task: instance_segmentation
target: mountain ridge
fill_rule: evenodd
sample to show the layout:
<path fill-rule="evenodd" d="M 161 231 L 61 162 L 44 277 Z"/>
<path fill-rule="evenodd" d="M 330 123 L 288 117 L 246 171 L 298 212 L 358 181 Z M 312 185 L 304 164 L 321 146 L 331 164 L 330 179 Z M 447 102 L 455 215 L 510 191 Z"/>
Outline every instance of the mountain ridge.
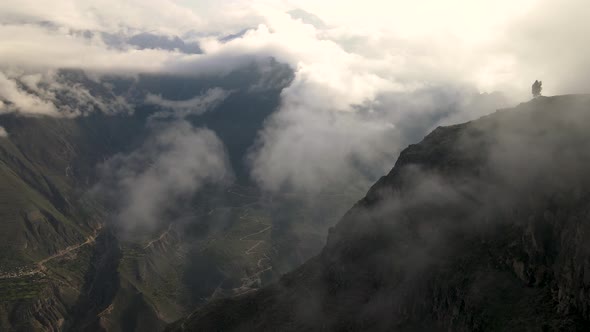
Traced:
<path fill-rule="evenodd" d="M 590 141 L 590 95 L 568 95 L 552 97 L 542 97 L 464 124 L 437 128 L 420 142 L 405 149 L 388 175 L 381 178 L 329 233 L 327 244 L 320 254 L 276 283 L 256 292 L 211 303 L 169 327 L 168 331 L 192 331 L 214 329 L 228 331 L 272 330 L 297 331 L 333 330 L 410 331 L 432 330 L 479 331 L 509 330 L 530 331 L 584 330 L 590 326 L 587 268 L 590 262 L 585 235 L 590 229 L 588 221 L 590 190 L 589 176 L 590 156 L 583 146 Z"/>
<path fill-rule="evenodd" d="M 292 73 L 288 67 L 271 59 L 253 64 L 222 77 L 184 77 L 145 75 L 136 78 L 104 77 L 104 85 L 93 81 L 82 70 L 60 70 L 54 77 L 62 83 L 88 93 L 89 99 L 76 99 L 58 89 L 52 101 L 57 114 L 0 113 L 0 124 L 8 134 L 0 138 L 0 296 L 0 330 L 30 331 L 57 330 L 161 331 L 165 325 L 182 317 L 196 306 L 211 299 L 249 291 L 257 288 L 316 253 L 323 244 L 324 225 L 313 224 L 318 215 L 335 215 L 331 209 L 314 209 L 286 195 L 270 199 L 250 181 L 246 158 L 266 118 L 276 111 L 282 89 L 291 81 Z M 120 216 L 120 211 L 128 205 L 129 193 L 121 192 L 121 179 L 110 175 L 146 171 L 171 148 L 168 144 L 152 149 L 162 133 L 186 127 L 191 134 L 202 129 L 218 137 L 230 162 L 233 179 L 205 185 L 177 200 L 165 197 L 169 206 L 156 221 L 153 229 L 126 232 L 125 227 L 133 221 Z M 194 114 L 165 105 L 196 96 L 202 103 L 193 106 Z M 355 197 L 322 199 L 343 211 Z M 184 156 L 198 150 L 200 144 L 185 144 L 176 156 Z M 205 102 L 211 91 L 224 91 L 223 97 L 210 105 Z M 113 108 L 109 101 L 124 97 L 126 109 Z M 159 96 L 162 105 L 147 102 L 148 95 Z M 166 170 L 183 161 L 165 164 Z M 144 214 L 137 220 L 148 224 Z M 193 273 L 201 276 L 197 281 L 192 278 Z M 335 217 L 322 219 L 330 223 Z"/>

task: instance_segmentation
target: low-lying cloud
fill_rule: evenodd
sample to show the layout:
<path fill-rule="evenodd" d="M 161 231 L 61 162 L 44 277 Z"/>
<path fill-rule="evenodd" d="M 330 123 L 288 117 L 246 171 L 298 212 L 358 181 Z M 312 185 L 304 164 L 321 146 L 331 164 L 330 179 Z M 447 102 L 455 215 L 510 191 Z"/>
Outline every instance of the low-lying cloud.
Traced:
<path fill-rule="evenodd" d="M 261 134 L 258 148 L 251 156 L 253 176 L 263 187 L 272 191 L 287 189 L 303 192 L 308 194 L 329 188 L 345 190 L 357 189 L 363 191 L 380 176 L 391 168 L 399 152 L 409 144 L 416 142 L 436 126 L 470 120 L 508 105 L 503 95 L 482 95 L 473 90 L 456 87 L 436 87 L 408 93 L 390 93 L 379 95 L 372 104 L 358 106 L 357 110 L 346 112 L 332 111 L 328 102 L 316 108 L 303 104 L 308 100 L 287 89 L 284 94 L 292 98 L 292 104 L 283 104 L 281 111 L 271 117 Z"/>
<path fill-rule="evenodd" d="M 589 21 L 582 18 L 586 4 L 581 0 L 572 0 L 556 3 L 545 0 L 529 0 L 517 3 L 509 0 L 472 2 L 465 0 L 409 2 L 372 0 L 362 4 L 349 1 L 299 1 L 296 7 L 291 1 L 220 1 L 215 3 L 156 0 L 120 4 L 108 1 L 82 3 L 71 0 L 59 0 L 49 8 L 41 8 L 33 1 L 5 1 L 0 6 L 0 58 L 2 111 L 26 114 L 56 114 L 56 104 L 49 98 L 18 84 L 23 80 L 8 73 L 16 68 L 29 73 L 45 73 L 64 68 L 79 68 L 97 75 L 134 75 L 140 73 L 158 73 L 187 76 L 212 75 L 222 76 L 260 59 L 271 57 L 290 66 L 296 73 L 291 85 L 283 91 L 281 107 L 266 124 L 250 157 L 253 178 L 265 189 L 273 191 L 288 188 L 311 192 L 354 179 L 353 187 L 363 188 L 390 167 L 400 149 L 418 139 L 434 126 L 470 120 L 511 103 L 528 99 L 531 82 L 540 78 L 546 83 L 545 94 L 587 92 L 590 52 L 584 32 L 590 30 Z M 124 40 L 146 33 L 171 41 L 199 46 L 200 54 L 190 54 L 174 47 L 140 47 L 127 43 L 114 47 L 105 36 L 119 36 Z M 157 95 L 148 96 L 148 101 L 168 109 L 171 116 L 182 117 L 193 107 L 202 108 L 200 97 L 179 101 L 167 100 Z M 87 95 L 75 89 L 82 98 Z"/>
<path fill-rule="evenodd" d="M 4 73 L 0 72 L 0 113 L 9 113 L 13 112 L 28 115 L 39 115 L 69 117 L 73 117 L 87 114 L 97 110 L 107 114 L 112 113 L 132 113 L 132 108 L 123 97 L 114 95 L 109 89 L 98 82 L 92 82 L 84 75 L 78 72 L 50 71 L 42 73 L 31 73 L 15 70 Z"/>
<path fill-rule="evenodd" d="M 148 94 L 146 97 L 146 103 L 156 105 L 164 110 L 155 114 L 151 117 L 162 118 L 177 118 L 182 119 L 189 115 L 200 115 L 215 108 L 217 106 L 231 94 L 231 92 L 217 87 L 209 89 L 202 94 L 186 100 L 171 100 L 165 99 L 160 95 Z"/>
<path fill-rule="evenodd" d="M 156 133 L 140 148 L 128 154 L 116 155 L 99 167 L 103 178 L 95 190 L 98 194 L 112 198 L 118 210 L 117 223 L 124 231 L 151 231 L 167 219 L 166 214 L 183 200 L 188 199 L 206 184 L 218 184 L 231 180 L 232 173 L 223 144 L 213 132 L 207 129 L 193 128 L 188 122 L 178 121 L 171 123 L 161 124 L 162 128 L 155 128 Z"/>
<path fill-rule="evenodd" d="M 45 114 L 49 115 L 56 114 L 57 111 L 53 103 L 49 102 L 34 94 L 26 91 L 21 87 L 20 87 L 16 80 L 8 78 L 5 74 L 0 73 L 0 97 L 2 100 L 2 104 L 0 104 L 0 111 L 5 112 L 17 112 L 23 110 L 27 113 L 36 114 Z M 29 82 L 36 86 L 35 82 L 40 78 L 37 74 L 32 76 L 25 76 L 23 81 Z"/>

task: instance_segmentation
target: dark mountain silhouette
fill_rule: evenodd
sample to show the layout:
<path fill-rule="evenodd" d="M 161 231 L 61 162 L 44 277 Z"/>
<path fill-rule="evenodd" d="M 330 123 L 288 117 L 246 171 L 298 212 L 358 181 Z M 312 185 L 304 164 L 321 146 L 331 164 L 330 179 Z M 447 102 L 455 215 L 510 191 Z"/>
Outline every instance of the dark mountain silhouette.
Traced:
<path fill-rule="evenodd" d="M 189 54 L 201 54 L 203 53 L 198 43 L 194 42 L 185 42 L 177 36 L 169 36 L 159 35 L 147 32 L 146 32 L 132 36 L 128 39 L 127 43 L 137 47 L 140 49 L 153 49 L 174 50 L 178 50 L 181 52 Z"/>
<path fill-rule="evenodd" d="M 566 331 L 586 331 L 590 326 L 590 271 L 590 223 L 588 219 L 590 206 L 590 95 L 569 95 L 553 97 L 540 97 L 511 109 L 506 109 L 472 122 L 436 129 L 421 141 L 403 151 L 391 172 L 379 180 L 330 232 L 327 244 L 321 253 L 294 271 L 283 276 L 280 281 L 255 292 L 211 302 L 169 327 L 169 331 Z"/>

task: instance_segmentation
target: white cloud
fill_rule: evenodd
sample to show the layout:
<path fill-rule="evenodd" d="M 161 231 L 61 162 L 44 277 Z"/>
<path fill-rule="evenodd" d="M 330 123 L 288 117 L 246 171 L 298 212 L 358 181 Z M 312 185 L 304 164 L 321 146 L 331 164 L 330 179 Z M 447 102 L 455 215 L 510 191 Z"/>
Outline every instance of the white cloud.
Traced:
<path fill-rule="evenodd" d="M 146 103 L 157 105 L 164 109 L 164 111 L 156 113 L 152 116 L 159 118 L 171 117 L 178 118 L 183 118 L 189 115 L 200 115 L 214 108 L 221 103 L 224 99 L 228 97 L 231 92 L 225 90 L 221 88 L 210 88 L 202 94 L 186 100 L 171 100 L 165 99 L 160 95 L 148 94 L 146 98 Z"/>
<path fill-rule="evenodd" d="M 33 1 L 2 1 L 0 11 L 0 65 L 5 73 L 14 68 L 27 68 L 28 72 L 41 72 L 63 68 L 81 68 L 99 73 L 167 73 L 179 75 L 225 74 L 252 61 L 270 56 L 289 64 L 296 72 L 292 85 L 283 91 L 281 109 L 266 125 L 252 159 L 254 176 L 268 189 L 277 189 L 288 183 L 303 190 L 316 190 L 345 176 L 351 178 L 390 166 L 392 157 L 411 138 L 439 123 L 468 120 L 488 112 L 501 101 L 470 101 L 478 92 L 502 91 L 514 100 L 527 100 L 531 83 L 536 79 L 544 80 L 546 95 L 588 91 L 590 48 L 586 42 L 590 21 L 585 18 L 587 4 L 582 0 L 552 2 L 548 0 L 485 0 L 351 1 L 227 0 L 216 2 L 179 0 L 175 1 L 158 0 L 119 2 L 108 0 L 87 2 L 60 0 L 47 9 Z M 88 38 L 78 33 L 84 29 L 125 34 L 150 31 L 178 35 L 198 41 L 205 54 L 189 55 L 173 51 L 108 47 L 98 35 Z M 42 99 L 13 83 L 6 73 L 1 92 L 19 103 L 18 109 L 40 113 L 52 111 L 49 98 Z M 310 11 L 326 22 L 314 26 L 286 13 L 295 6 Z M 222 44 L 216 36 L 255 26 L 242 36 Z M 169 102 L 152 95 L 152 99 L 171 108 L 186 107 L 197 100 Z M 35 75 L 21 80 L 22 84 L 35 86 Z M 6 100 L 4 111 L 15 110 L 17 103 Z M 54 22 L 50 28 L 37 24 L 43 21 Z"/>
<path fill-rule="evenodd" d="M 544 80 L 544 93 L 548 95 L 574 93 L 588 93 L 590 89 L 590 45 L 586 42 L 590 28 L 590 22 L 588 18 L 588 5 L 585 1 L 569 0 L 556 3 L 548 1 L 541 1 L 526 15 L 519 19 L 509 23 L 503 34 L 490 46 L 490 55 L 495 56 L 501 55 L 511 61 L 510 66 L 505 67 L 506 76 L 520 84 L 533 81 L 538 78 Z M 527 90 L 530 94 L 530 83 Z"/>
<path fill-rule="evenodd" d="M 53 104 L 33 94 L 26 91 L 22 88 L 18 86 L 17 82 L 13 79 L 11 79 L 1 72 L 0 73 L 0 98 L 3 102 L 0 106 L 0 112 L 23 111 L 30 114 L 38 114 L 53 115 L 57 114 L 57 110 Z"/>
<path fill-rule="evenodd" d="M 142 230 L 153 230 L 163 218 L 167 210 L 184 199 L 188 198 L 207 183 L 220 183 L 231 178 L 231 171 L 223 144 L 212 131 L 205 129 L 198 129 L 183 121 L 169 123 L 152 137 L 139 149 L 127 155 L 117 155 L 101 166 L 103 179 L 96 191 L 115 197 L 120 209 L 118 220 L 122 228 L 129 231 Z"/>
<path fill-rule="evenodd" d="M 195 74 L 223 70 L 222 62 L 239 65 L 243 56 L 250 57 L 273 55 L 301 69 L 304 74 L 309 70 L 326 75 L 326 79 L 340 82 L 343 88 L 353 88 L 351 95 L 367 93 L 370 98 L 374 88 L 410 88 L 414 85 L 449 80 L 471 83 L 490 92 L 502 88 L 512 91 L 517 87 L 521 96 L 528 91 L 529 75 L 535 71 L 567 80 L 566 75 L 559 75 L 552 64 L 567 64 L 566 58 L 529 57 L 538 49 L 551 54 L 562 48 L 547 46 L 557 43 L 565 43 L 585 37 L 580 32 L 588 29 L 586 20 L 567 20 L 582 13 L 583 1 L 569 0 L 557 5 L 544 0 L 508 1 L 468 1 L 464 0 L 403 2 L 371 0 L 363 4 L 353 1 L 241 1 L 221 1 L 214 4 L 200 1 L 174 1 L 158 0 L 118 2 L 108 0 L 84 2 L 69 0 L 56 1 L 52 6 L 39 6 L 36 1 L 4 1 L 0 6 L 0 62 L 4 66 L 67 68 L 84 68 L 97 71 L 119 72 L 124 71 L 171 72 Z M 85 30 L 129 33 L 146 31 L 182 35 L 188 31 L 197 31 L 196 36 L 207 36 L 213 32 L 228 33 L 258 24 L 264 24 L 245 36 L 227 44 L 217 44 L 210 38 L 196 37 L 205 44 L 207 56 L 191 56 L 160 50 L 109 49 L 97 35 L 89 39 L 72 32 Z M 295 6 L 306 8 L 327 21 L 326 29 L 318 29 L 286 14 L 286 10 Z M 570 60 L 582 61 L 586 52 L 585 47 L 579 56 L 574 52 L 564 51 Z M 58 27 L 48 28 L 31 22 L 52 22 Z M 556 84 L 546 92 L 564 93 Z M 544 59 L 543 63 L 535 63 L 538 58 Z"/>
<path fill-rule="evenodd" d="M 162 0 L 128 0 L 123 2 L 114 0 L 92 0 L 88 1 L 68 0 L 60 0 L 54 1 L 50 4 L 42 4 L 34 0 L 4 0 L 0 5 L 0 21 L 11 23 L 36 23 L 49 22 L 62 27 L 73 29 L 112 32 L 117 32 L 123 29 L 132 29 L 148 31 L 160 31 L 168 33 L 178 33 L 192 27 L 199 28 L 205 21 L 188 8 L 178 5 L 174 1 Z"/>
<path fill-rule="evenodd" d="M 70 78 L 64 78 L 65 73 L 60 73 L 53 71 L 48 71 L 41 73 L 31 73 L 15 70 L 10 70 L 5 73 L 0 72 L 0 113 L 13 112 L 30 115 L 64 116 L 71 117 L 89 113 L 98 110 L 107 113 L 132 112 L 131 106 L 120 96 L 116 96 L 109 92 L 105 95 L 89 89 L 88 83 L 84 84 Z"/>
<path fill-rule="evenodd" d="M 288 189 L 308 194 L 316 193 L 323 190 L 366 190 L 368 186 L 392 167 L 399 152 L 409 144 L 414 143 L 438 125 L 455 123 L 479 117 L 506 105 L 506 100 L 500 95 L 481 95 L 472 89 L 451 86 L 426 88 L 409 93 L 380 93 L 374 102 L 360 106 L 354 111 L 347 112 L 333 111 L 326 99 L 325 107 L 311 108 L 294 92 L 285 91 L 285 100 L 291 100 L 292 104 L 284 104 L 281 111 L 271 117 L 261 134 L 259 145 L 251 156 L 254 178 L 263 188 L 273 191 Z"/>
<path fill-rule="evenodd" d="M 120 71 L 151 71 L 159 69 L 164 62 L 173 58 L 176 54 L 160 50 L 123 50 L 109 49 L 99 38 L 87 39 L 70 35 L 59 31 L 54 31 L 35 25 L 0 26 L 0 60 L 3 67 L 17 67 L 40 71 L 48 69 L 73 68 L 80 68 L 95 71 L 115 72 Z"/>

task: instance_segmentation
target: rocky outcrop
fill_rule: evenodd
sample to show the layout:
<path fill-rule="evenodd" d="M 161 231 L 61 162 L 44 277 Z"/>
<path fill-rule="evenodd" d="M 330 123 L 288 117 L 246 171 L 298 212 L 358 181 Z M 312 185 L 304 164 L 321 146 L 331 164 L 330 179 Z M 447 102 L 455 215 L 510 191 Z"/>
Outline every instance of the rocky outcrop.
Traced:
<path fill-rule="evenodd" d="M 280 282 L 254 293 L 211 303 L 170 327 L 170 331 L 313 331 L 318 330 L 367 331 L 583 331 L 590 327 L 589 297 L 590 281 L 590 151 L 586 148 L 590 142 L 590 96 L 560 96 L 550 98 L 542 97 L 469 123 L 436 129 L 421 142 L 404 150 L 391 172 L 379 180 L 330 232 L 327 244 L 321 254 L 282 278 Z"/>
<path fill-rule="evenodd" d="M 0 310 L 0 329 L 10 331 L 52 331 L 75 330 L 98 330 L 96 312 L 109 305 L 117 285 L 118 245 L 112 235 L 104 229 L 85 241 L 38 262 L 33 269 L 18 274 L 4 275 L 0 278 L 0 296 L 3 300 Z"/>
<path fill-rule="evenodd" d="M 3 318 L 0 324 L 0 329 L 10 331 L 29 331 L 33 330 L 40 331 L 60 331 L 64 323 L 65 317 L 67 317 L 67 307 L 60 295 L 58 290 L 54 287 L 47 287 L 41 292 L 37 298 L 31 301 L 21 301 L 17 303 L 4 303 L 1 308 Z"/>

